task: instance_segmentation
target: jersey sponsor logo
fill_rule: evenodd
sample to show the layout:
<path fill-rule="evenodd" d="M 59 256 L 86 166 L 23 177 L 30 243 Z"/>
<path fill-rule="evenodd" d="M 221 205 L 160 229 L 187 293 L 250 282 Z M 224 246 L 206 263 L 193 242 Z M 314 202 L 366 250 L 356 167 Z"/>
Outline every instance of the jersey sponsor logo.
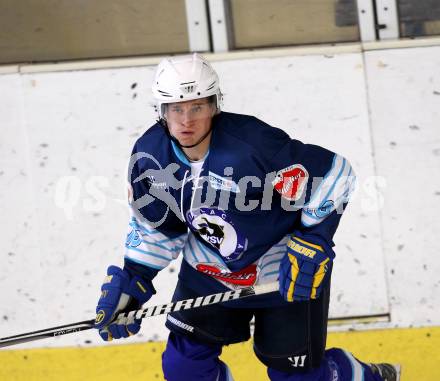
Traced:
<path fill-rule="evenodd" d="M 306 355 L 302 355 L 300 356 L 296 356 L 288 357 L 288 359 L 293 367 L 304 367 L 305 363 Z"/>
<path fill-rule="evenodd" d="M 239 259 L 247 246 L 247 239 L 240 234 L 235 228 L 231 220 L 223 210 L 214 208 L 200 208 L 198 209 L 189 211 L 186 216 L 190 229 L 206 242 L 219 253 L 226 262 Z"/>
<path fill-rule="evenodd" d="M 220 268 L 214 264 L 197 264 L 196 269 L 200 272 L 217 279 L 228 284 L 243 286 L 250 286 L 254 285 L 257 278 L 257 266 L 253 264 L 239 271 L 235 272 L 231 272 L 224 269 Z"/>
<path fill-rule="evenodd" d="M 167 187 L 167 186 L 166 182 L 157 182 L 154 176 L 152 175 L 147 175 L 145 179 L 150 185 L 151 186 L 157 188 L 166 189 Z"/>
<path fill-rule="evenodd" d="M 334 207 L 334 201 L 332 200 L 327 200 L 318 208 L 304 208 L 304 210 L 307 214 L 318 217 L 319 218 L 323 218 L 330 214 L 333 211 Z"/>
<path fill-rule="evenodd" d="M 276 176 L 272 184 L 275 190 L 276 190 L 280 193 L 282 197 L 290 201 L 297 201 L 301 197 L 308 179 L 308 174 L 307 170 L 303 166 L 299 164 L 295 164 L 281 170 L 277 172 Z"/>
<path fill-rule="evenodd" d="M 233 180 L 222 177 L 210 171 L 209 172 L 209 180 L 211 187 L 218 190 L 222 190 L 229 191 L 235 193 L 240 193 L 240 189 L 239 187 Z"/>

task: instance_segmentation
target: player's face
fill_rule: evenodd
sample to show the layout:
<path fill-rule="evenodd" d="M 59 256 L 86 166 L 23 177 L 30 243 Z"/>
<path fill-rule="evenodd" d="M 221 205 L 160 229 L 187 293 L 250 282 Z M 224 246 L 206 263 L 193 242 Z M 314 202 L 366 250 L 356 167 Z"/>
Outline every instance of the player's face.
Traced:
<path fill-rule="evenodd" d="M 212 119 L 215 113 L 215 107 L 213 103 L 209 102 L 209 98 L 205 98 L 188 101 L 168 104 L 165 115 L 170 132 L 179 142 L 182 146 L 189 146 L 196 143 L 208 132 L 211 127 Z"/>

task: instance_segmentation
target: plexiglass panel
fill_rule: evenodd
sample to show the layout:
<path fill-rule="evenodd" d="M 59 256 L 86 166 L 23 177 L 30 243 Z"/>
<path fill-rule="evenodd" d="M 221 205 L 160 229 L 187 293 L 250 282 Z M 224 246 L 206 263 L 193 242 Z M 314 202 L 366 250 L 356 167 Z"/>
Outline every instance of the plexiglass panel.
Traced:
<path fill-rule="evenodd" d="M 189 46 L 185 5 L 185 0 L 73 0 L 0 0 L 0 63 L 35 62 L 125 56 L 152 54 L 185 52 L 189 51 Z"/>
<path fill-rule="evenodd" d="M 400 31 L 401 37 L 413 37 L 433 35 L 440 35 L 440 0 L 397 0 L 400 23 Z"/>
<path fill-rule="evenodd" d="M 230 0 L 229 5 L 232 19 L 233 31 L 233 42 L 235 48 L 243 48 L 269 46 L 276 46 L 300 44 L 358 41 L 360 37 L 357 14 L 356 0 Z"/>

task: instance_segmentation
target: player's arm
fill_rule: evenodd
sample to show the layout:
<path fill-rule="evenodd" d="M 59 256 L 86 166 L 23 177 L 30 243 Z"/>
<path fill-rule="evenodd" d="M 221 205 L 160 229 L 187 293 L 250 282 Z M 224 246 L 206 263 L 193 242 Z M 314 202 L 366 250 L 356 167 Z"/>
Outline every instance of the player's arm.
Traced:
<path fill-rule="evenodd" d="M 103 339 L 107 341 L 116 338 L 128 337 L 138 332 L 140 328 L 140 320 L 114 321 L 116 315 L 123 311 L 138 309 L 155 293 L 152 281 L 159 271 L 163 269 L 178 256 L 184 245 L 187 233 L 187 227 L 172 213 L 165 214 L 168 208 L 161 200 L 156 200 L 141 208 L 135 201 L 149 194 L 150 182 L 146 180 L 138 181 L 142 171 L 141 165 L 137 164 L 130 169 L 129 182 L 129 203 L 130 217 L 125 247 L 124 265 L 122 269 L 115 266 L 110 266 L 101 289 L 102 293 L 96 309 L 97 315 L 95 325 Z M 161 220 L 165 216 L 161 224 L 154 223 Z"/>
<path fill-rule="evenodd" d="M 317 298 L 331 273 L 333 260 L 335 256 L 333 238 L 343 213 L 355 186 L 355 174 L 348 160 L 341 156 L 316 146 L 310 146 L 304 145 L 301 160 L 306 172 L 304 188 L 298 186 L 297 190 L 303 192 L 300 199 L 305 201 L 301 211 L 301 222 L 292 233 L 288 242 L 286 254 L 281 262 L 279 275 L 280 291 L 286 301 L 299 301 Z"/>

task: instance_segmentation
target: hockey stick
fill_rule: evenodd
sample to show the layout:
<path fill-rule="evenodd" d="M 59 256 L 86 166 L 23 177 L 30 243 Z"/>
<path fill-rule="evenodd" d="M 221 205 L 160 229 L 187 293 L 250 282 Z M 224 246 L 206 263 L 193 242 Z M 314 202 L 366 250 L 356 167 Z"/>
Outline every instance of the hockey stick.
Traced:
<path fill-rule="evenodd" d="M 255 295 L 260 295 L 276 291 L 278 290 L 278 283 L 276 282 L 228 291 L 195 298 L 182 300 L 165 304 L 152 306 L 142 309 L 121 313 L 117 317 L 114 321 L 124 320 L 128 318 L 142 319 L 148 317 L 162 315 L 177 311 L 197 308 L 214 304 L 221 303 L 244 298 Z M 0 348 L 46 338 L 60 336 L 93 328 L 95 320 L 93 319 L 65 325 L 26 333 L 3 338 L 0 338 Z"/>

